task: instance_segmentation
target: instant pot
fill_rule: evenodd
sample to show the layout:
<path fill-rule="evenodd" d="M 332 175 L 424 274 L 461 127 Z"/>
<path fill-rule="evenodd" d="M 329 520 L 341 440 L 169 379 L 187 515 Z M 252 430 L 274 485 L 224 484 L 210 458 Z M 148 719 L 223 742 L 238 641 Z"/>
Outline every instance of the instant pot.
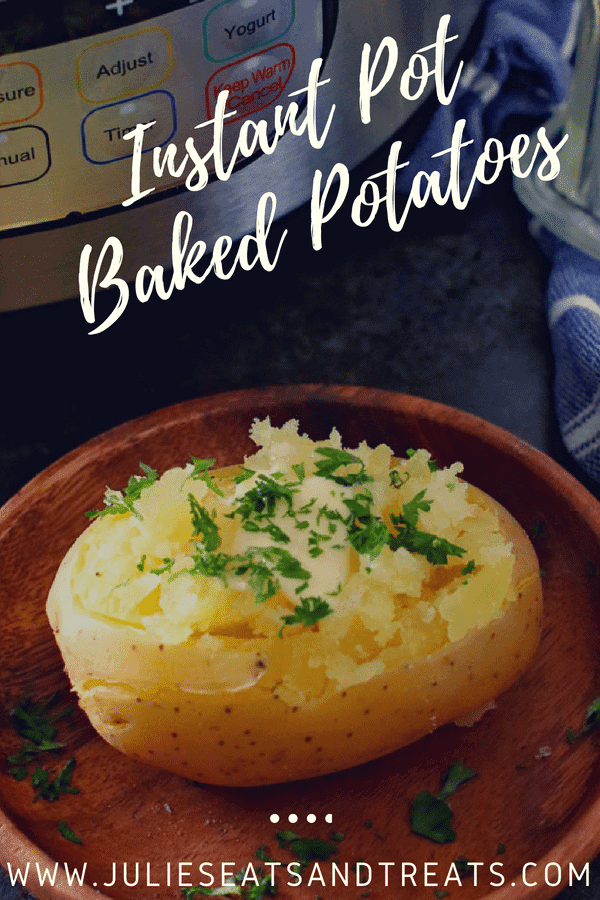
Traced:
<path fill-rule="evenodd" d="M 209 245 L 225 233 L 235 239 L 255 229 L 257 203 L 264 191 L 276 191 L 278 217 L 309 199 L 316 167 L 326 174 L 337 161 L 351 168 L 367 158 L 423 106 L 434 90 L 433 77 L 417 102 L 403 98 L 399 90 L 399 78 L 413 53 L 435 42 L 440 16 L 450 13 L 449 35 L 459 35 L 445 47 L 447 69 L 457 58 L 483 4 L 482 0 L 430 0 L 422 5 L 409 0 L 118 0 L 0 0 L 0 310 L 22 307 L 78 296 L 77 275 L 82 248 L 88 243 L 99 249 L 108 237 L 117 236 L 125 250 L 120 276 L 130 281 L 142 265 L 168 264 L 173 220 L 181 209 L 193 215 L 195 235 Z M 220 92 L 228 90 L 228 112 L 223 128 L 224 156 L 231 152 L 243 122 L 264 120 L 273 130 L 276 115 L 293 100 L 302 107 L 313 60 L 322 58 L 317 114 L 336 106 L 329 133 L 321 148 L 312 147 L 306 137 L 285 133 L 272 154 L 257 152 L 234 167 L 226 181 L 212 175 L 201 191 L 188 191 L 183 163 L 186 140 L 192 138 L 199 154 L 207 148 Z M 398 71 L 372 100 L 370 124 L 361 123 L 358 100 L 358 81 L 363 44 L 370 43 L 373 54 L 387 35 L 398 44 Z M 133 131 L 138 123 L 146 126 L 138 154 L 140 186 L 151 184 L 153 191 L 137 204 L 122 205 L 132 195 Z M 160 179 L 152 176 L 153 150 L 173 144 L 177 154 Z"/>

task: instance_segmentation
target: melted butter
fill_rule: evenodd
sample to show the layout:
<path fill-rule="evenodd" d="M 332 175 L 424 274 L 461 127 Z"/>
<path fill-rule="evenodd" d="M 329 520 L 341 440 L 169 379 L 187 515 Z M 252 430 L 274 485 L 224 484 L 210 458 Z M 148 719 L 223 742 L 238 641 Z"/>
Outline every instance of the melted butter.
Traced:
<path fill-rule="evenodd" d="M 301 583 L 297 580 L 278 575 L 282 591 L 295 603 L 299 597 L 325 597 L 335 594 L 350 575 L 350 548 L 344 523 L 334 516 L 348 517 L 348 510 L 342 499 L 353 496 L 351 488 L 340 486 L 328 479 L 317 476 L 308 476 L 302 481 L 293 497 L 292 516 L 288 512 L 287 504 L 283 502 L 278 503 L 278 509 L 271 521 L 289 537 L 288 543 L 274 541 L 270 534 L 245 531 L 242 527 L 237 527 L 230 553 L 242 553 L 252 547 L 267 547 L 278 546 L 284 549 L 310 574 L 302 591 L 296 592 Z M 246 491 L 253 482 L 245 482 Z"/>

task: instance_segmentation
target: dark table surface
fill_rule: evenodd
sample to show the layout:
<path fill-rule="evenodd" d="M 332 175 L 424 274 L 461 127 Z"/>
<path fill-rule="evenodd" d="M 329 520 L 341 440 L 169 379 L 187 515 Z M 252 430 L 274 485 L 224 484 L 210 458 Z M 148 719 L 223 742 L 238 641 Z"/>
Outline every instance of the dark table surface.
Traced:
<path fill-rule="evenodd" d="M 553 411 L 553 362 L 543 306 L 549 264 L 528 232 L 525 213 L 514 196 L 510 179 L 487 188 L 462 212 L 431 207 L 413 213 L 402 233 L 392 234 L 384 221 L 359 230 L 339 213 L 319 254 L 310 248 L 307 209 L 300 209 L 281 224 L 291 230 L 275 272 L 242 273 L 227 282 L 212 280 L 164 301 L 154 298 L 143 305 L 131 302 L 123 318 L 105 333 L 90 338 L 77 299 L 51 306 L 2 314 L 0 324 L 0 364 L 4 429 L 0 437 L 0 501 L 5 501 L 29 479 L 55 459 L 101 431 L 139 415 L 182 400 L 243 387 L 304 382 L 345 383 L 378 387 L 419 395 L 473 412 L 514 432 L 564 464 L 599 497 L 600 492 L 569 459 L 561 443 Z M 600 898 L 600 863 L 592 865 L 592 886 L 568 888 L 564 898 Z M 0 900 L 18 900 L 23 894 L 0 869 Z"/>

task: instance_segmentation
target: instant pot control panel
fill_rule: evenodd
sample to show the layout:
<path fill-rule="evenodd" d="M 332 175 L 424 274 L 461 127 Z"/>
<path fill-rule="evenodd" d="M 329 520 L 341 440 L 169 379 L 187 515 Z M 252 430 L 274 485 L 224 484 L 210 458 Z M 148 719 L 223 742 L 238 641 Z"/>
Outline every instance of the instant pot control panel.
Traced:
<path fill-rule="evenodd" d="M 311 63 L 326 51 L 328 25 L 321 0 L 196 0 L 192 2 L 157 0 L 71 0 L 0 0 L 0 231 L 38 225 L 119 205 L 131 195 L 133 141 L 125 137 L 139 123 L 155 123 L 144 132 L 141 184 L 146 180 L 158 193 L 184 181 L 189 168 L 179 176 L 152 176 L 152 149 L 175 143 L 179 164 L 185 159 L 185 141 L 191 137 L 199 154 L 207 154 L 213 142 L 213 126 L 195 127 L 213 119 L 218 93 L 228 90 L 227 111 L 236 115 L 226 118 L 223 130 L 224 155 L 231 151 L 240 125 L 249 118 L 272 123 L 276 105 L 288 106 L 290 93 L 306 87 Z"/>

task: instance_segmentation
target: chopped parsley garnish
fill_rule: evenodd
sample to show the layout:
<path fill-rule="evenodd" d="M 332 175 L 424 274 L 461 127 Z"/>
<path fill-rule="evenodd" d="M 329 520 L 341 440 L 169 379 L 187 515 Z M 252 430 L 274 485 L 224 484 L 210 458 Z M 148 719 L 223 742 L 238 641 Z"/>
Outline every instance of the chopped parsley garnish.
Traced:
<path fill-rule="evenodd" d="M 46 703 L 41 705 L 28 698 L 16 707 L 10 710 L 9 714 L 22 740 L 21 753 L 7 757 L 8 775 L 19 781 L 25 780 L 29 773 L 29 766 L 40 754 L 64 749 L 64 744 L 56 740 L 57 730 L 54 724 L 57 720 L 71 715 L 73 708 L 69 706 L 54 712 L 48 712 L 58 699 L 56 694 Z M 55 802 L 64 794 L 77 794 L 80 790 L 71 783 L 72 776 L 76 763 L 75 758 L 69 758 L 55 777 L 49 771 L 38 765 L 33 771 L 31 782 L 34 792 L 33 802 L 42 799 L 49 802 Z M 81 839 L 62 821 L 58 821 L 58 828 L 63 837 L 75 843 L 82 844 Z"/>
<path fill-rule="evenodd" d="M 274 897 L 277 893 L 277 887 L 270 873 L 263 873 L 263 869 L 259 866 L 256 870 L 256 875 L 258 879 L 258 883 L 248 884 L 244 886 L 243 890 L 245 891 L 244 900 L 262 900 L 263 897 Z"/>
<path fill-rule="evenodd" d="M 465 766 L 463 762 L 459 760 L 449 769 L 445 776 L 442 788 L 440 792 L 437 796 L 442 799 L 445 799 L 454 793 L 459 786 L 477 775 L 476 770 Z"/>
<path fill-rule="evenodd" d="M 383 519 L 372 514 L 371 509 L 373 497 L 369 490 L 350 499 L 343 500 L 352 515 L 347 524 L 347 531 L 349 542 L 358 554 L 368 554 L 372 560 L 377 557 L 385 545 L 389 544 L 391 536 Z"/>
<path fill-rule="evenodd" d="M 247 468 L 246 467 L 242 467 L 241 471 L 234 476 L 234 483 L 239 484 L 245 481 L 250 479 L 255 473 L 255 471 Z"/>
<path fill-rule="evenodd" d="M 340 449 L 329 447 L 317 447 L 316 452 L 325 458 L 315 461 L 315 474 L 333 481 L 338 484 L 348 486 L 370 482 L 374 479 L 366 473 L 364 462 L 357 456 Z M 337 471 L 344 466 L 359 466 L 359 471 L 340 475 Z"/>
<path fill-rule="evenodd" d="M 397 469 L 391 469 L 390 472 L 390 483 L 392 487 L 397 488 L 401 487 L 408 481 L 410 477 L 410 473 L 407 472 L 402 475 Z"/>
<path fill-rule="evenodd" d="M 57 730 L 54 725 L 55 721 L 72 713 L 72 706 L 53 713 L 48 712 L 56 700 L 53 696 L 49 702 L 43 705 L 39 705 L 29 698 L 8 712 L 22 740 L 20 753 L 7 757 L 8 769 L 8 774 L 16 780 L 23 780 L 28 776 L 29 765 L 35 757 L 44 752 L 60 750 L 64 747 L 63 743 L 56 740 Z"/>
<path fill-rule="evenodd" d="M 311 529 L 308 541 L 309 555 L 314 558 L 322 554 L 324 550 L 320 547 L 321 543 L 331 541 L 332 534 L 324 534 L 317 532 L 313 529 Z"/>
<path fill-rule="evenodd" d="M 146 553 L 136 566 L 139 571 L 176 578 L 185 573 L 220 578 L 226 586 L 232 578 L 242 578 L 254 595 L 255 602 L 262 603 L 275 596 L 281 588 L 281 578 L 297 581 L 293 592 L 301 598 L 290 613 L 282 616 L 283 626 L 297 624 L 309 628 L 334 611 L 323 597 L 309 596 L 312 574 L 285 546 L 292 543 L 291 528 L 306 533 L 302 539 L 305 551 L 313 559 L 327 552 L 343 549 L 349 545 L 362 557 L 366 571 L 370 573 L 369 562 L 377 558 L 386 545 L 393 552 L 401 548 L 424 556 L 433 565 L 446 565 L 450 557 L 462 557 L 466 551 L 442 537 L 419 529 L 419 516 L 431 510 L 434 501 L 426 496 L 426 488 L 419 491 L 388 519 L 374 513 L 375 498 L 366 485 L 374 480 L 360 456 L 332 446 L 316 446 L 312 474 L 333 482 L 330 491 L 336 502 L 333 509 L 315 495 L 312 499 L 297 502 L 296 497 L 306 477 L 305 463 L 292 464 L 293 476 L 278 470 L 267 475 L 242 466 L 232 478 L 238 486 L 252 480 L 243 494 L 227 500 L 230 509 L 221 515 L 238 521 L 241 529 L 251 534 L 266 535 L 270 540 L 266 546 L 251 546 L 237 554 L 223 551 L 216 507 L 205 506 L 191 493 L 187 493 L 192 527 L 187 566 L 173 571 L 177 559 L 167 558 L 150 570 Z M 132 476 L 124 492 L 106 490 L 104 509 L 86 514 L 91 518 L 110 514 L 129 513 L 141 517 L 135 505 L 144 489 L 159 478 L 156 471 L 140 463 L 143 475 Z M 216 459 L 191 456 L 191 468 L 183 480 L 201 480 L 218 497 L 225 497 L 210 472 Z M 393 468 L 390 472 L 390 485 L 398 488 L 406 484 L 410 474 Z M 462 569 L 463 577 L 474 572 L 475 562 L 471 559 Z M 438 464 L 429 459 L 429 468 L 434 471 Z M 357 490 L 339 491 L 336 485 Z"/>
<path fill-rule="evenodd" d="M 211 577 L 219 577 L 226 581 L 228 575 L 246 578 L 249 586 L 255 595 L 255 603 L 264 602 L 277 593 L 280 588 L 279 576 L 297 580 L 302 583 L 297 590 L 303 590 L 310 576 L 310 572 L 303 568 L 298 560 L 282 547 L 251 547 L 239 554 L 232 555 L 225 553 L 212 553 L 203 545 L 197 545 L 195 554 L 192 553 L 193 567 L 187 571 Z"/>
<path fill-rule="evenodd" d="M 297 857 L 301 864 L 305 866 L 314 861 L 327 861 L 334 854 L 338 852 L 338 848 L 336 844 L 317 838 L 302 838 L 291 831 L 281 831 L 276 833 L 277 838 L 279 842 L 279 847 L 287 849 Z"/>
<path fill-rule="evenodd" d="M 191 574 L 199 574 L 208 577 L 218 577 L 225 581 L 227 572 L 227 567 L 232 557 L 224 553 L 208 553 L 201 544 L 196 544 L 196 553 L 192 553 L 191 557 L 193 562 L 192 568 L 188 570 Z"/>
<path fill-rule="evenodd" d="M 341 498 L 349 513 L 345 516 L 324 504 L 316 511 L 316 530 L 304 516 L 314 515 L 316 498 L 298 508 L 294 506 L 294 498 L 305 472 L 303 466 L 294 468 L 299 481 L 288 481 L 283 473 L 258 474 L 252 487 L 238 499 L 232 512 L 224 514 L 230 518 L 241 517 L 241 527 L 247 532 L 269 534 L 274 546 L 250 547 L 244 552 L 232 555 L 218 551 L 221 545 L 219 530 L 214 518 L 192 495 L 188 495 L 191 511 L 194 538 L 202 538 L 195 545 L 190 573 L 222 578 L 225 583 L 230 575 L 245 578 L 259 604 L 273 597 L 281 589 L 280 577 L 298 580 L 297 595 L 308 589 L 311 574 L 282 545 L 290 543 L 290 536 L 273 520 L 275 515 L 293 520 L 293 527 L 307 531 L 307 550 L 314 559 L 324 553 L 324 545 L 336 549 L 343 546 L 339 540 L 331 541 L 341 524 L 353 549 L 362 556 L 377 557 L 385 545 L 395 550 L 401 547 L 423 555 L 433 564 L 447 564 L 449 556 L 461 556 L 466 551 L 442 538 L 418 529 L 419 512 L 430 511 L 432 503 L 422 490 L 403 506 L 400 514 L 390 516 L 397 533 L 391 533 L 383 518 L 372 513 L 373 494 L 365 488 L 354 496 Z M 321 447 L 316 450 L 325 458 L 317 460 L 315 467 L 320 475 L 343 485 L 359 485 L 371 480 L 358 456 L 332 448 Z M 283 624 L 301 624 L 310 627 L 333 611 L 327 602 L 317 597 L 305 597 L 292 613 L 283 617 Z M 359 470 L 349 474 L 339 474 L 339 469 L 360 464 Z M 249 470 L 243 470 L 244 480 L 257 474 Z M 469 573 L 475 564 L 470 562 L 465 568 Z"/>
<path fill-rule="evenodd" d="M 65 764 L 59 773 L 53 780 L 48 771 L 40 767 L 35 770 L 32 776 L 32 785 L 35 792 L 35 796 L 34 801 L 40 798 L 50 802 L 56 802 L 63 793 L 75 794 L 79 793 L 79 789 L 71 784 L 71 779 L 76 763 L 75 758 L 71 758 Z"/>
<path fill-rule="evenodd" d="M 302 589 L 310 577 L 310 572 L 303 568 L 298 560 L 287 551 L 279 547 L 269 547 L 265 548 L 250 548 L 249 553 L 253 553 L 261 556 L 268 563 L 272 566 L 271 572 L 276 573 L 286 578 L 297 580 L 302 582 L 300 589 Z M 255 573 L 251 573 L 250 583 L 252 587 L 252 578 Z M 256 599 L 259 603 L 261 598 L 257 595 Z M 235 574 L 241 574 L 238 569 Z"/>
<path fill-rule="evenodd" d="M 438 462 L 434 459 L 428 459 L 428 467 L 431 473 L 439 470 L 439 466 Z M 412 458 L 417 452 L 415 449 L 409 448 L 406 452 L 407 458 Z"/>
<path fill-rule="evenodd" d="M 66 839 L 73 843 L 77 844 L 81 844 L 83 843 L 81 839 L 64 821 L 58 821 L 58 829 L 61 835 Z"/>
<path fill-rule="evenodd" d="M 211 553 L 218 549 L 221 545 L 221 539 L 218 527 L 209 513 L 197 500 L 191 493 L 187 495 L 190 504 L 193 530 L 193 536 L 196 537 L 202 535 L 202 543 L 207 552 Z"/>
<path fill-rule="evenodd" d="M 158 575 L 171 571 L 175 563 L 175 558 L 163 558 L 163 562 L 162 566 L 159 566 L 150 570 L 151 573 Z"/>
<path fill-rule="evenodd" d="M 401 527 L 401 523 L 397 523 L 397 516 L 391 515 L 392 521 L 398 528 L 398 534 L 392 537 L 390 544 L 393 550 L 403 547 L 412 553 L 424 555 L 432 565 L 447 565 L 449 555 L 460 557 L 466 552 L 464 548 L 454 545 L 445 539 L 432 534 L 420 531 L 409 526 Z"/>
<path fill-rule="evenodd" d="M 288 511 L 292 508 L 294 494 L 297 490 L 297 483 L 283 483 L 272 476 L 260 473 L 257 478 L 255 486 L 251 488 L 238 500 L 236 509 L 230 515 L 231 519 L 236 515 L 240 516 L 244 525 L 249 521 L 259 522 L 265 519 L 272 518 L 276 512 L 278 503 L 282 501 L 286 504 Z"/>
<path fill-rule="evenodd" d="M 570 744 L 574 744 L 586 737 L 589 733 L 600 725 L 600 696 L 594 699 L 588 707 L 586 713 L 581 729 L 576 733 L 572 727 L 567 728 L 567 739 Z"/>
<path fill-rule="evenodd" d="M 261 548 L 252 548 L 237 557 L 230 557 L 231 571 L 239 577 L 247 577 L 248 584 L 254 593 L 256 603 L 265 602 L 278 592 L 280 583 L 274 574 L 274 569 L 269 566 L 265 555 L 261 552 Z"/>
<path fill-rule="evenodd" d="M 283 626 L 288 625 L 301 624 L 307 627 L 313 627 L 318 621 L 331 614 L 333 610 L 326 601 L 318 597 L 305 597 L 301 599 L 300 604 L 296 605 L 293 614 L 283 616 L 284 623 L 278 635 L 282 636 Z"/>
<path fill-rule="evenodd" d="M 460 856 L 455 860 L 453 862 L 459 877 L 467 877 L 473 874 L 472 863 L 468 858 L 464 856 Z"/>
<path fill-rule="evenodd" d="M 390 547 L 394 550 L 403 547 L 412 553 L 424 555 L 432 565 L 446 565 L 450 556 L 462 556 L 466 551 L 462 548 L 454 545 L 445 539 L 417 529 L 419 511 L 429 511 L 432 501 L 425 500 L 425 489 L 416 494 L 411 501 L 403 505 L 401 514 L 390 514 L 391 522 L 397 530 L 397 535 L 390 535 Z"/>
<path fill-rule="evenodd" d="M 415 798 L 411 811 L 411 827 L 413 832 L 438 843 L 444 843 L 453 842 L 457 837 L 451 825 L 453 813 L 446 799 L 453 794 L 460 785 L 474 777 L 478 773 L 473 769 L 465 767 L 462 761 L 457 761 L 448 771 L 444 778 L 441 790 L 437 795 L 433 795 L 428 791 L 421 791 Z"/>
<path fill-rule="evenodd" d="M 262 900 L 266 897 L 275 897 L 277 893 L 277 886 L 270 871 L 265 873 L 262 866 L 248 866 L 233 876 L 235 883 L 223 885 L 219 887 L 210 887 L 198 886 L 182 888 L 182 893 L 186 900 L 192 900 L 199 896 L 215 897 L 220 896 L 238 896 L 245 900 Z M 268 856 L 267 848 L 262 844 L 255 853 L 255 858 L 262 861 L 277 862 Z"/>
<path fill-rule="evenodd" d="M 188 476 L 190 479 L 203 481 L 209 488 L 212 491 L 219 496 L 224 497 L 223 493 L 218 486 L 208 471 L 216 464 L 216 458 L 204 459 L 200 459 L 191 455 L 191 460 L 193 465 L 193 469 Z"/>
<path fill-rule="evenodd" d="M 91 519 L 105 516 L 130 513 L 141 519 L 139 512 L 135 509 L 134 504 L 140 497 L 144 489 L 155 483 L 158 477 L 157 471 L 140 462 L 139 467 L 144 472 L 144 476 L 136 475 L 131 476 L 127 486 L 123 492 L 113 490 L 109 488 L 106 490 L 104 499 L 105 507 L 99 510 L 89 511 L 84 514 Z"/>
<path fill-rule="evenodd" d="M 425 500 L 425 488 L 415 495 L 411 501 L 403 505 L 402 510 L 402 514 L 397 518 L 404 524 L 412 528 L 416 528 L 420 511 L 431 511 L 432 500 Z"/>

